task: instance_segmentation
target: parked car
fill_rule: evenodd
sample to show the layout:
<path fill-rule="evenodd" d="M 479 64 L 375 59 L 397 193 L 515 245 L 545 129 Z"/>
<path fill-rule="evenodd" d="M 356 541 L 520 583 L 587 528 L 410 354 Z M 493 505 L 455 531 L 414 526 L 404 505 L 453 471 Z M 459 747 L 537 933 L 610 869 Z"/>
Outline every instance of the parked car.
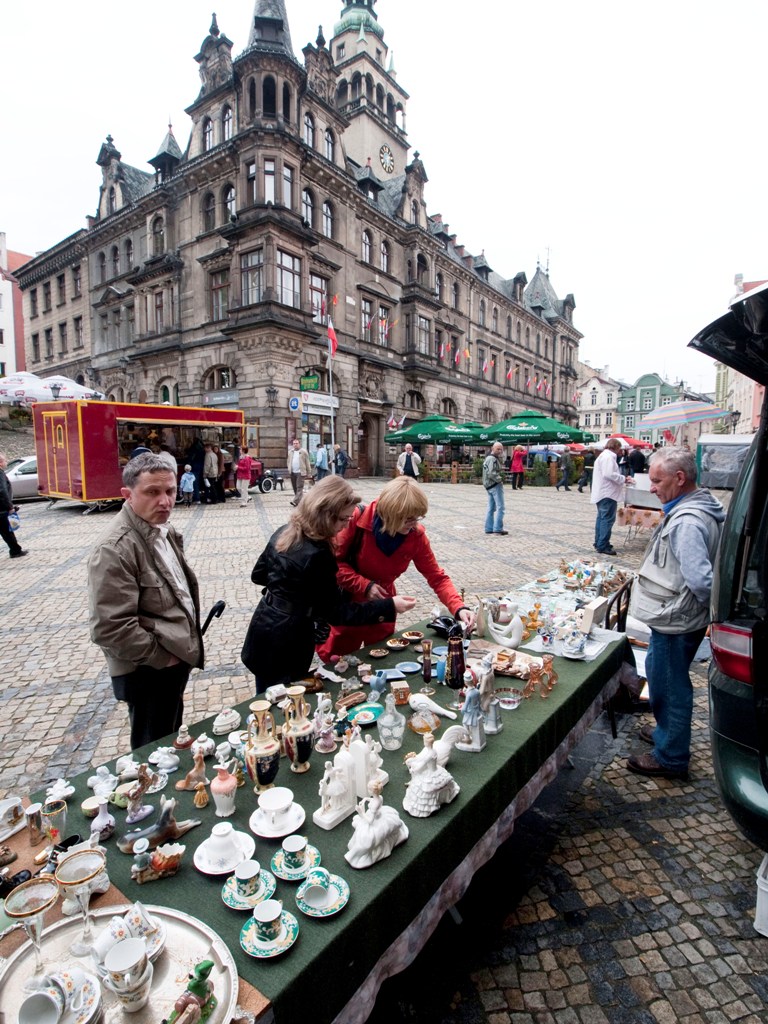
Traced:
<path fill-rule="evenodd" d="M 725 806 L 744 835 L 762 849 L 768 851 L 768 638 L 768 410 L 765 397 L 760 425 L 733 490 L 716 563 L 712 600 L 713 618 L 711 640 L 713 656 L 709 673 L 711 747 L 715 775 Z M 768 382 L 768 284 L 737 297 L 728 313 L 697 334 L 689 344 L 765 386 Z"/>
<path fill-rule="evenodd" d="M 6 474 L 11 484 L 14 499 L 39 497 L 38 484 L 37 456 L 28 456 L 11 460 L 6 469 Z"/>

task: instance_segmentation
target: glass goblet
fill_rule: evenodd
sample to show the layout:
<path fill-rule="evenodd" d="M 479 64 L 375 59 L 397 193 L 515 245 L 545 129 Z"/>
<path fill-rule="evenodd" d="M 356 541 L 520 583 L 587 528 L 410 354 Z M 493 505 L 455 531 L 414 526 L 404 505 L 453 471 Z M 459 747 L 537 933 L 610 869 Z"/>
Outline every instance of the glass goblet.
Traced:
<path fill-rule="evenodd" d="M 425 685 L 421 688 L 420 692 L 428 696 L 434 695 L 436 691 L 433 687 L 429 685 L 432 675 L 432 643 L 429 639 L 422 642 L 423 653 L 422 668 L 422 676 Z"/>
<path fill-rule="evenodd" d="M 41 815 L 43 828 L 51 843 L 55 846 L 62 842 L 66 837 L 67 805 L 63 799 L 54 799 L 42 804 Z"/>
<path fill-rule="evenodd" d="M 32 976 L 24 985 L 24 991 L 34 991 L 45 970 L 40 948 L 45 913 L 55 904 L 59 894 L 59 887 L 54 876 L 43 874 L 22 883 L 11 891 L 6 898 L 4 908 L 8 917 L 21 922 L 32 944 L 35 955 L 35 968 Z"/>
<path fill-rule="evenodd" d="M 75 896 L 82 913 L 84 924 L 82 935 L 69 949 L 74 956 L 81 957 L 89 955 L 92 948 L 92 933 L 89 907 L 91 892 L 91 884 L 100 873 L 104 871 L 106 858 L 104 853 L 97 849 L 85 849 L 69 854 L 58 862 L 55 871 L 55 878 L 65 893 Z"/>

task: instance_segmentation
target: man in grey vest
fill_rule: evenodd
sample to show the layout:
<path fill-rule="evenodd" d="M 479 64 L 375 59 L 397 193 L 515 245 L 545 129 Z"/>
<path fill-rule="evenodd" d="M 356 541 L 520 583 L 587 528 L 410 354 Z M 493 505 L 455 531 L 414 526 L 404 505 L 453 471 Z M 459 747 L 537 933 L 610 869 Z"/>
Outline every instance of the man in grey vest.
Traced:
<path fill-rule="evenodd" d="M 656 727 L 643 726 L 640 737 L 654 746 L 654 752 L 630 757 L 627 764 L 630 770 L 641 775 L 671 778 L 687 778 L 690 750 L 693 691 L 688 669 L 705 634 L 708 623 L 714 559 L 725 514 L 723 507 L 708 491 L 697 487 L 695 457 L 683 448 L 662 448 L 650 459 L 650 492 L 658 494 L 665 516 L 651 538 L 634 585 L 630 613 L 651 628 L 651 638 L 646 660 L 651 709 L 656 720 Z"/>

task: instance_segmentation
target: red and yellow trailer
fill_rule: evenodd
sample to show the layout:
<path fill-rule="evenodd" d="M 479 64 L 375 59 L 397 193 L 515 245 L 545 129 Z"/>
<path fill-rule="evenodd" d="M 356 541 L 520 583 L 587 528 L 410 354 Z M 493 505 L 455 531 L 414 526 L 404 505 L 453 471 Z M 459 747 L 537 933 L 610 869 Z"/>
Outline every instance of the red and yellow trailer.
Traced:
<path fill-rule="evenodd" d="M 242 446 L 244 437 L 244 415 L 242 411 L 87 400 L 36 403 L 33 407 L 34 432 L 38 466 L 38 490 L 42 496 L 93 503 L 121 500 L 122 471 L 134 448 L 142 444 L 154 451 L 169 451 L 183 469 L 190 446 L 197 440 L 222 445 Z"/>

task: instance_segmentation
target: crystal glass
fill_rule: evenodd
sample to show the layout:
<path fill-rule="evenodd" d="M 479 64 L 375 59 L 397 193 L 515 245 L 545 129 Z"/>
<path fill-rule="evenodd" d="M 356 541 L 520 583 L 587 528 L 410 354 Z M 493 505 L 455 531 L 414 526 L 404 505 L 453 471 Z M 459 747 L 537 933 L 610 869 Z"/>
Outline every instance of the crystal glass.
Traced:
<path fill-rule="evenodd" d="M 42 825 L 47 836 L 53 845 L 57 845 L 66 838 L 67 804 L 63 799 L 53 799 L 43 804 L 41 811 Z"/>
<path fill-rule="evenodd" d="M 25 983 L 24 991 L 34 991 L 37 987 L 40 978 L 44 973 L 44 965 L 41 955 L 40 946 L 45 914 L 55 903 L 59 894 L 59 887 L 54 876 L 43 874 L 22 883 L 11 891 L 5 900 L 4 910 L 8 917 L 21 922 L 33 946 L 35 957 L 35 969 L 31 978 Z"/>
<path fill-rule="evenodd" d="M 420 692 L 426 695 L 431 696 L 435 694 L 435 688 L 429 685 L 432 675 L 432 640 L 422 640 L 423 655 L 422 668 L 422 676 L 425 685 L 421 688 Z"/>
<path fill-rule="evenodd" d="M 82 912 L 84 924 L 82 935 L 69 949 L 72 954 L 79 957 L 88 956 L 92 948 L 92 933 L 89 909 L 91 890 L 91 884 L 98 875 L 104 871 L 106 858 L 104 853 L 97 849 L 87 849 L 72 853 L 60 860 L 55 868 L 55 878 L 64 891 L 75 896 Z"/>

